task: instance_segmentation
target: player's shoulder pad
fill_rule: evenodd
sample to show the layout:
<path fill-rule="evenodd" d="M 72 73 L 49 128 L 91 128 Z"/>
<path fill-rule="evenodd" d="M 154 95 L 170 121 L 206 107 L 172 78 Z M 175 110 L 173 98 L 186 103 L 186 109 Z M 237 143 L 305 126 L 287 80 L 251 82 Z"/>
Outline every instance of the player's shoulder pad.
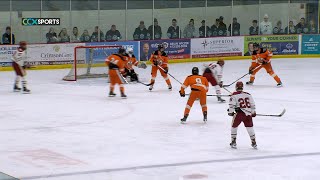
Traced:
<path fill-rule="evenodd" d="M 240 91 L 235 91 L 237 92 L 233 92 L 232 95 L 237 95 L 243 93 Z"/>
<path fill-rule="evenodd" d="M 123 60 L 125 60 L 124 57 L 118 54 L 111 54 L 118 57 Z"/>
<path fill-rule="evenodd" d="M 163 56 L 167 57 L 167 53 L 165 53 L 164 50 L 161 54 L 161 56 Z"/>
<path fill-rule="evenodd" d="M 151 54 L 155 55 L 159 55 L 159 54 L 158 50 L 155 51 Z"/>

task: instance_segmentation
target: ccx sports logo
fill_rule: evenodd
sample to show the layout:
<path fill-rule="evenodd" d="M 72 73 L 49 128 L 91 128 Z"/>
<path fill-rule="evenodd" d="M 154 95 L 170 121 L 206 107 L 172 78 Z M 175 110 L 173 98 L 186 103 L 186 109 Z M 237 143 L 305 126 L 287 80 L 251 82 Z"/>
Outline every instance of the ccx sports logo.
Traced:
<path fill-rule="evenodd" d="M 60 18 L 22 18 L 22 25 L 25 26 L 32 26 L 49 25 L 60 25 Z"/>

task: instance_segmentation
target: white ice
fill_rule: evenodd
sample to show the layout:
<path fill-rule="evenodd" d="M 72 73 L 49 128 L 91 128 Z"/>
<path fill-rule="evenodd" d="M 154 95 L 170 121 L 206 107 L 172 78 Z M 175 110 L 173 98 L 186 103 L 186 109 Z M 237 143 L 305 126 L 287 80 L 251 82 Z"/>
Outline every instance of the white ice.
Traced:
<path fill-rule="evenodd" d="M 183 180 L 190 179 L 231 180 L 250 179 L 295 180 L 318 179 L 320 174 L 320 145 L 318 144 L 320 135 L 320 123 L 318 113 L 320 106 L 320 60 L 311 59 L 277 59 L 272 62 L 275 71 L 283 81 L 284 87 L 278 89 L 274 80 L 263 70 L 259 71 L 254 86 L 245 86 L 245 91 L 251 93 L 255 99 L 258 113 L 279 114 L 286 107 L 287 113 L 282 118 L 266 117 L 255 117 L 254 124 L 259 149 L 255 150 L 250 147 L 250 140 L 242 124 L 238 131 L 238 150 L 229 148 L 231 118 L 227 114 L 227 103 L 218 103 L 216 97 L 208 97 L 208 124 L 202 123 L 202 112 L 197 101 L 192 109 L 186 125 L 180 124 L 187 98 L 180 98 L 178 91 L 180 86 L 172 77 L 173 91 L 168 91 L 165 83 L 159 73 L 154 90 L 150 93 L 147 87 L 140 84 L 130 84 L 125 86 L 128 99 L 122 99 L 118 96 L 113 98 L 107 96 L 109 86 L 104 79 L 93 79 L 74 82 L 65 82 L 61 80 L 68 70 L 54 70 L 28 71 L 28 85 L 33 94 L 12 93 L 14 76 L 13 72 L 0 72 L 0 79 L 0 171 L 22 179 L 74 180 Z M 246 73 L 250 64 L 249 60 L 226 61 L 223 79 L 226 85 Z M 201 67 L 203 63 L 170 64 L 170 73 L 181 81 L 190 73 L 193 66 Z M 138 69 L 141 79 L 147 83 L 150 77 L 150 66 L 145 70 Z M 210 87 L 210 94 L 214 94 L 214 88 Z M 228 89 L 234 90 L 234 85 Z M 243 81 L 249 80 L 246 76 Z M 224 95 L 229 93 L 223 90 Z"/>

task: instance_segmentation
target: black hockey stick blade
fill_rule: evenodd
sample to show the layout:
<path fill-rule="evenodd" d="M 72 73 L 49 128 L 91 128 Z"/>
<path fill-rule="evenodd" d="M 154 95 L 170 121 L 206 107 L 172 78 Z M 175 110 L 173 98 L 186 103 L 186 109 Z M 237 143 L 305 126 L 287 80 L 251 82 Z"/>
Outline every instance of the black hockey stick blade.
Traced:
<path fill-rule="evenodd" d="M 151 83 L 147 84 L 140 81 L 137 81 L 137 82 L 146 86 L 149 86 L 153 84 Z"/>

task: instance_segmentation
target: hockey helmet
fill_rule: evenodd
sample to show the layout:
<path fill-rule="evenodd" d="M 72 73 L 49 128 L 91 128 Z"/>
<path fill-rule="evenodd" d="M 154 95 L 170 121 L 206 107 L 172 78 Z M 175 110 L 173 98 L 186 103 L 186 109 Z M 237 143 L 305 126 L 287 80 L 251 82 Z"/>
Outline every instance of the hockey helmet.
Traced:
<path fill-rule="evenodd" d="M 253 48 L 255 49 L 256 48 L 260 48 L 260 47 L 259 43 L 255 43 L 257 42 L 253 43 Z"/>
<path fill-rule="evenodd" d="M 244 86 L 242 81 L 238 81 L 236 84 L 236 90 L 238 91 L 242 91 L 243 90 L 243 86 Z"/>
<path fill-rule="evenodd" d="M 165 49 L 165 48 L 164 44 L 159 44 L 158 46 L 158 50 Z"/>
<path fill-rule="evenodd" d="M 128 49 L 127 47 L 127 53 L 129 54 L 133 54 L 133 48 L 129 47 Z"/>
<path fill-rule="evenodd" d="M 219 58 L 217 62 L 217 64 L 221 65 L 219 66 L 224 66 L 225 63 L 223 58 Z"/>
<path fill-rule="evenodd" d="M 20 41 L 19 44 L 20 48 L 24 49 L 25 51 L 27 44 L 27 42 L 25 41 Z"/>
<path fill-rule="evenodd" d="M 192 75 L 199 75 L 199 68 L 197 67 L 193 67 L 192 70 Z"/>
<path fill-rule="evenodd" d="M 123 55 L 127 52 L 126 51 L 123 47 L 120 47 L 118 50 L 118 54 Z"/>

